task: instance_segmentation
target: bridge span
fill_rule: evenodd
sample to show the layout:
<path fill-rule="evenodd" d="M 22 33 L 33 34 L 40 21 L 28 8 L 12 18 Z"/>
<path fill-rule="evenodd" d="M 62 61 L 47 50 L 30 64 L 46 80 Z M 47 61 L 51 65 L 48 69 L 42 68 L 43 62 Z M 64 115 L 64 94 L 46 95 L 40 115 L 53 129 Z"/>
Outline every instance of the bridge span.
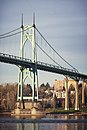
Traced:
<path fill-rule="evenodd" d="M 50 72 L 65 75 L 63 76 L 68 76 L 73 79 L 78 80 L 82 80 L 87 82 L 87 75 L 83 74 L 80 73 L 72 69 L 68 69 L 68 68 L 61 67 L 46 63 L 38 61 L 35 63 L 34 63 L 29 59 L 16 56 L 2 53 L 0 53 L 0 62 L 2 62 L 12 64 L 19 66 L 21 66 L 23 68 L 30 68 L 33 72 L 33 69 L 37 68 L 39 70 Z"/>

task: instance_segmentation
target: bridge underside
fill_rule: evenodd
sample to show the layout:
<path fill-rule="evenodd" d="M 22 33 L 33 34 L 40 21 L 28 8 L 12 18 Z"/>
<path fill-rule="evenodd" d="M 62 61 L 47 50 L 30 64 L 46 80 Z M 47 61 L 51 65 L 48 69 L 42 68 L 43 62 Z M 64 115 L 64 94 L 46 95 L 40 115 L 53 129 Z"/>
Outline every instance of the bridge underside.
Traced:
<path fill-rule="evenodd" d="M 58 66 L 53 65 L 41 62 L 38 61 L 35 65 L 35 63 L 32 63 L 32 61 L 28 59 L 23 58 L 23 59 L 20 57 L 15 56 L 6 54 L 0 53 L 0 62 L 2 62 L 12 64 L 19 66 L 21 66 L 25 68 L 27 68 L 34 69 L 37 65 L 37 69 L 49 72 L 60 74 L 67 76 L 68 76 L 73 79 L 78 80 L 82 80 L 86 82 L 87 82 L 87 75 L 79 73 L 76 72 L 70 69 L 65 68 L 61 68 Z"/>

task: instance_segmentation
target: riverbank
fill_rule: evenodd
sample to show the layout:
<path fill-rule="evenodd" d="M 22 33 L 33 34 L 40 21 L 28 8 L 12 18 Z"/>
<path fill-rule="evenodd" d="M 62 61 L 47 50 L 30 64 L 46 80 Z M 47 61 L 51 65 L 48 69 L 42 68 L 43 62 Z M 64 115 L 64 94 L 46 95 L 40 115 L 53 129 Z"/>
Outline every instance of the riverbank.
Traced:
<path fill-rule="evenodd" d="M 0 115 L 11 115 L 11 110 L 10 112 L 6 111 L 2 111 L 1 113 L 0 111 Z"/>
<path fill-rule="evenodd" d="M 87 109 L 77 110 L 72 110 L 74 109 L 69 110 L 59 109 L 55 109 L 49 108 L 45 110 L 44 111 L 44 115 L 51 114 L 62 114 L 75 115 L 82 115 L 82 116 L 86 115 L 87 117 Z M 0 115 L 11 115 L 11 111 L 0 111 Z M 32 114 L 28 114 L 25 116 L 30 116 Z M 23 117 L 23 114 L 22 115 Z"/>
<path fill-rule="evenodd" d="M 45 113 L 48 114 L 68 114 L 79 115 L 83 115 L 81 116 L 86 115 L 87 115 L 87 109 L 83 111 L 84 110 L 75 110 L 71 109 L 71 110 L 57 109 L 53 109 L 49 108 L 50 109 L 46 109 Z"/>

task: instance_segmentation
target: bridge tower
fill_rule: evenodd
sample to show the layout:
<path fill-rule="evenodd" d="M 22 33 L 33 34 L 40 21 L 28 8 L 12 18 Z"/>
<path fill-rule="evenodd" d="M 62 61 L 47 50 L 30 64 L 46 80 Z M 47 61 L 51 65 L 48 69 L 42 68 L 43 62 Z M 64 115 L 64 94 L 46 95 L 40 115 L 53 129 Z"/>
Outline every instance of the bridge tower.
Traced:
<path fill-rule="evenodd" d="M 35 99 L 38 100 L 38 81 L 37 66 L 37 57 L 36 46 L 36 42 L 35 27 L 35 16 L 33 13 L 33 25 L 31 26 L 28 25 L 26 26 L 23 25 L 23 14 L 22 16 L 22 20 L 21 31 L 21 35 L 20 50 L 20 55 L 23 60 L 24 56 L 24 47 L 27 40 L 29 40 L 32 45 L 32 62 L 36 65 L 32 66 L 32 68 L 31 69 L 27 68 L 27 69 L 20 66 L 19 67 L 18 82 L 18 87 L 17 100 L 19 101 L 23 101 L 25 99 L 32 99 L 30 100 L 35 101 Z M 27 78 L 30 78 L 32 82 L 32 97 L 26 96 L 27 97 L 23 96 L 23 93 L 24 83 Z"/>

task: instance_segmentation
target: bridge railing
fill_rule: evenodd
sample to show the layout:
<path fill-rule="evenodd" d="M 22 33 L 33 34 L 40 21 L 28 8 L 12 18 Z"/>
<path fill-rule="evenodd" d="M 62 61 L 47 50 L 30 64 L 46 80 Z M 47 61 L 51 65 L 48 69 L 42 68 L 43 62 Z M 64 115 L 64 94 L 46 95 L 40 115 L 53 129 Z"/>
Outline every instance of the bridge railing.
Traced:
<path fill-rule="evenodd" d="M 77 73 L 76 70 L 72 69 L 65 68 L 61 66 L 62 67 L 54 65 L 48 63 L 37 61 L 37 65 L 38 64 L 45 66 L 54 68 L 63 70 Z M 32 63 L 32 60 L 30 59 L 24 58 L 17 56 L 12 55 L 3 53 L 0 53 L 0 56 L 4 57 L 2 58 L 8 57 L 6 58 L 10 58 L 14 60 L 15 59 L 22 61 L 24 61 Z"/>
<path fill-rule="evenodd" d="M 38 61 L 37 60 L 36 65 L 37 65 L 39 69 L 44 70 L 45 67 L 45 71 L 51 70 L 49 71 L 51 72 L 55 72 L 53 73 L 58 72 L 56 73 L 67 75 L 73 79 L 76 79 L 77 81 L 77 79 L 86 81 L 87 83 L 87 75 L 79 73 L 79 72 L 73 69 L 70 69 L 58 66 L 51 64 Z M 17 56 L 7 54 L 1 53 L 0 54 L 0 61 L 3 62 L 13 64 L 22 66 L 22 65 L 27 68 L 30 67 L 30 68 L 35 67 L 35 65 L 32 61 L 31 59 L 24 58 Z M 49 68 L 46 68 L 47 67 Z"/>
<path fill-rule="evenodd" d="M 9 58 L 16 59 L 29 62 L 33 62 L 32 61 L 31 59 L 24 58 L 17 56 L 12 55 L 3 53 L 0 53 L 0 56 Z"/>
<path fill-rule="evenodd" d="M 39 64 L 50 67 L 60 69 L 73 72 L 77 73 L 77 71 L 73 69 L 69 69 L 61 66 L 62 67 L 54 65 L 48 63 L 37 61 L 37 64 Z"/>

